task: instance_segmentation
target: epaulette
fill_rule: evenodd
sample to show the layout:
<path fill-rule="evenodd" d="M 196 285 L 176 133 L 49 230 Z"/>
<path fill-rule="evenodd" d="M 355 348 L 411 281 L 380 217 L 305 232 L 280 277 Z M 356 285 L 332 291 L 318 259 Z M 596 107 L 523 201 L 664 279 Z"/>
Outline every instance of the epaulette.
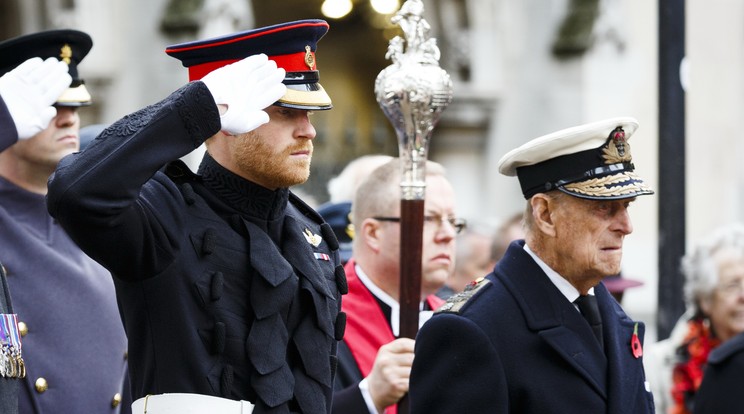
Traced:
<path fill-rule="evenodd" d="M 459 313 L 463 306 L 481 289 L 491 282 L 484 277 L 480 277 L 466 286 L 463 291 L 448 298 L 447 302 L 436 310 L 435 313 Z"/>

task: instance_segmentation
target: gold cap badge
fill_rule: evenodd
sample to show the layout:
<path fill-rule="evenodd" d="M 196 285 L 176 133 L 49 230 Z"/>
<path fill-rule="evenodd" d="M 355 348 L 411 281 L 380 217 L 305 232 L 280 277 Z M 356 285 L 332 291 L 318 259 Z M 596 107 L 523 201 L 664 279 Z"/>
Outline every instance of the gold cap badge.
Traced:
<path fill-rule="evenodd" d="M 313 54 L 312 53 L 310 45 L 306 45 L 305 48 L 305 64 L 309 67 L 307 68 L 313 69 L 313 68 L 315 64 L 315 59 Z"/>
<path fill-rule="evenodd" d="M 630 145 L 627 141 L 625 133 L 622 127 L 616 127 L 610 134 L 608 141 L 603 150 L 603 157 L 606 164 L 613 164 L 632 161 L 630 149 Z"/>
<path fill-rule="evenodd" d="M 64 62 L 69 65 L 71 61 L 72 53 L 71 47 L 67 44 L 64 44 L 60 50 L 60 60 Z"/>

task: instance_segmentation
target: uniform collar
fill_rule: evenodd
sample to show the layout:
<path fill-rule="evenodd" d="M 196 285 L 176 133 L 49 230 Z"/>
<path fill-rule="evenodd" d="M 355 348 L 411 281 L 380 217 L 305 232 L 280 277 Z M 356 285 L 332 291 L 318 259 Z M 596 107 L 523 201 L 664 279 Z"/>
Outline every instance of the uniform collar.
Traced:
<path fill-rule="evenodd" d="M 283 188 L 271 190 L 243 178 L 226 169 L 211 157 L 209 153 L 205 153 L 204 157 L 198 171 L 202 178 L 204 185 L 229 205 L 243 215 L 247 217 L 268 221 L 273 221 L 282 217 L 288 203 L 289 189 Z"/>
<path fill-rule="evenodd" d="M 547 276 L 551 282 L 569 302 L 573 303 L 580 295 L 579 291 L 562 276 L 551 268 L 531 250 L 525 241 L 523 250 L 531 256 L 536 263 L 543 271 Z M 589 289 L 588 294 L 594 295 L 594 287 Z"/>
<path fill-rule="evenodd" d="M 390 308 L 390 318 L 389 320 L 392 332 L 395 337 L 399 337 L 399 331 L 400 307 L 399 302 L 385 292 L 372 281 L 364 272 L 360 266 L 356 263 L 355 267 L 356 273 L 359 279 L 362 283 L 379 302 Z M 434 315 L 432 309 L 427 309 L 426 301 L 422 301 L 419 305 L 420 312 L 419 315 L 419 328 Z"/>

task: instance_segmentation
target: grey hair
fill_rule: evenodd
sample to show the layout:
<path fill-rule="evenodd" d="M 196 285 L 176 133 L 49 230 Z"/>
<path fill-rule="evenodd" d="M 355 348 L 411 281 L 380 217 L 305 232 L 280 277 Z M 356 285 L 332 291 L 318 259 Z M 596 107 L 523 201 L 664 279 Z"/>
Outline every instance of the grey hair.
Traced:
<path fill-rule="evenodd" d="M 744 258 L 744 225 L 740 223 L 734 223 L 719 228 L 698 242 L 690 253 L 684 256 L 681 261 L 681 269 L 685 278 L 684 293 L 688 309 L 693 309 L 697 313 L 701 311 L 700 302 L 711 295 L 719 281 L 719 254 L 729 252 Z"/>
<path fill-rule="evenodd" d="M 356 193 L 352 205 L 352 222 L 356 225 L 368 218 L 378 215 L 392 215 L 392 209 L 399 205 L 400 193 L 401 162 L 400 158 L 392 158 L 391 160 L 376 168 L 363 180 Z M 440 164 L 433 161 L 426 161 L 426 176 L 445 176 L 445 168 Z"/>
<path fill-rule="evenodd" d="M 393 157 L 388 155 L 376 154 L 361 156 L 349 162 L 339 175 L 329 180 L 327 184 L 327 189 L 330 197 L 329 201 L 333 203 L 347 202 L 352 202 L 357 189 L 367 176 L 371 172 L 378 167 L 390 161 Z"/>
<path fill-rule="evenodd" d="M 533 214 L 533 210 L 530 197 L 526 202 L 525 209 L 523 215 L 523 229 L 526 231 L 533 231 L 535 222 Z M 549 197 L 554 200 L 562 200 L 570 195 L 558 190 L 552 190 L 541 194 L 543 194 Z"/>

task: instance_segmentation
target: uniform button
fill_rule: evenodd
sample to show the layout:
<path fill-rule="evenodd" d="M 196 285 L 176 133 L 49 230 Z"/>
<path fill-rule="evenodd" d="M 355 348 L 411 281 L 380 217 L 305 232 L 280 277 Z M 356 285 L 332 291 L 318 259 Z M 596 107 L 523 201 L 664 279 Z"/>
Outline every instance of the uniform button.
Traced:
<path fill-rule="evenodd" d="M 38 393 L 42 393 L 46 391 L 48 388 L 48 384 L 46 379 L 42 377 L 39 377 L 35 382 L 35 388 Z"/>
<path fill-rule="evenodd" d="M 125 351 L 123 355 L 125 361 L 126 360 L 128 359 L 128 351 Z"/>
<path fill-rule="evenodd" d="M 116 393 L 113 397 L 111 404 L 113 408 L 115 408 L 119 406 L 122 400 L 122 397 L 120 393 Z"/>
<path fill-rule="evenodd" d="M 18 324 L 18 328 L 20 333 L 22 337 L 25 337 L 26 336 L 28 332 L 28 328 L 27 324 L 24 323 L 26 322 L 19 321 Z"/>

